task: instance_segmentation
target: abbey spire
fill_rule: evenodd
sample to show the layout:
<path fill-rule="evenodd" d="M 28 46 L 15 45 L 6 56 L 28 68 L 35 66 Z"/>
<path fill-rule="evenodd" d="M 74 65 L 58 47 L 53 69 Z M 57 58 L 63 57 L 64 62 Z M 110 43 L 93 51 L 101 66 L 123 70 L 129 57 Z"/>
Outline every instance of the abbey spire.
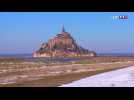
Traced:
<path fill-rule="evenodd" d="M 65 33 L 65 29 L 63 24 L 61 33 Z"/>

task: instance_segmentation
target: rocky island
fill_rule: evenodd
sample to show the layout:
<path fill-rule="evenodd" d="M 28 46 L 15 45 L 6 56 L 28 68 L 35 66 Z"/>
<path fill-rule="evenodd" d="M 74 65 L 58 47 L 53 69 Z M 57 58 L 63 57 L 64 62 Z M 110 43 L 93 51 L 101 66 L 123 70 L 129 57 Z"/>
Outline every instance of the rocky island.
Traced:
<path fill-rule="evenodd" d="M 33 53 L 33 57 L 75 57 L 88 56 L 92 57 L 96 56 L 96 53 L 94 51 L 90 51 L 78 45 L 77 44 L 76 42 L 70 34 L 71 33 L 66 32 L 63 26 L 62 29 L 61 33 L 56 35 L 53 39 L 50 39 L 47 43 L 43 43 L 40 48 L 40 49 Z"/>

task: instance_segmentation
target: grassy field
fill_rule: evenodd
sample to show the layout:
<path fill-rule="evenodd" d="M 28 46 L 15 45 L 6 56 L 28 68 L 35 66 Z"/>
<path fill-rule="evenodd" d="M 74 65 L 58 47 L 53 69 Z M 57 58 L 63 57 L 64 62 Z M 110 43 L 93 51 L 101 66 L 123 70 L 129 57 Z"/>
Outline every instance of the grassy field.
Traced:
<path fill-rule="evenodd" d="M 6 84 L 4 85 L 0 84 L 1 87 L 26 87 L 24 86 L 33 87 L 35 86 L 40 87 L 40 86 L 47 87 L 52 87 L 59 86 L 63 84 L 69 83 L 73 81 L 78 80 L 82 78 L 86 77 L 100 73 L 109 71 L 126 67 L 133 66 L 134 66 L 134 57 L 96 57 L 94 58 L 87 58 L 79 61 L 73 62 L 64 63 L 60 62 L 51 64 L 47 64 L 40 61 L 36 62 L 28 62 L 22 59 L 6 58 L 0 58 L 0 81 L 2 77 L 3 78 L 4 78 L 8 76 L 16 75 L 37 75 L 43 72 L 44 76 L 40 78 L 42 79 L 34 80 L 30 80 L 24 79 L 23 81 L 19 81 L 15 83 L 11 84 Z M 60 74 L 51 75 L 51 73 L 48 77 L 47 73 L 48 74 L 51 72 L 55 72 L 58 71 L 62 71 L 62 73 Z M 42 69 L 38 69 L 42 67 L 42 66 L 46 66 L 46 68 Z M 68 73 L 67 70 L 68 70 L 72 71 Z M 81 71 L 78 70 L 84 70 L 86 71 Z M 75 71 L 79 71 L 78 73 Z M 117 63 L 120 62 L 122 63 Z M 129 61 L 131 62 L 128 62 Z"/>
<path fill-rule="evenodd" d="M 45 77 L 41 79 L 32 81 L 25 82 L 12 84 L 4 85 L 0 85 L 0 86 L 4 87 L 2 86 L 7 87 L 55 87 L 59 86 L 63 84 L 69 83 L 73 81 L 78 80 L 82 78 L 83 78 L 94 75 L 100 73 L 111 71 L 119 68 L 114 68 L 112 69 L 108 69 L 93 71 L 88 72 L 74 73 L 62 75 L 52 76 Z"/>

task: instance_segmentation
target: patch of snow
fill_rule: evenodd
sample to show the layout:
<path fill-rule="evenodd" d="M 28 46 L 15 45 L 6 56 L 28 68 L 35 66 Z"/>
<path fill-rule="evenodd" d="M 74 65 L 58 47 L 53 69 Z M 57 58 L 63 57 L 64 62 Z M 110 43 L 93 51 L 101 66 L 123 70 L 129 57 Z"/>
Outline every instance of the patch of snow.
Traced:
<path fill-rule="evenodd" d="M 19 76 L 19 78 L 27 78 L 29 76 L 27 75 L 23 75 Z"/>
<path fill-rule="evenodd" d="M 72 72 L 72 70 L 66 70 L 67 74 L 68 73 Z"/>
<path fill-rule="evenodd" d="M 132 66 L 130 67 L 121 69 L 113 71 L 103 73 L 95 75 L 85 78 L 81 79 L 77 81 L 71 82 L 73 83 L 65 84 L 59 87 L 134 87 L 134 76 L 131 74 L 134 73 L 134 66 Z"/>
<path fill-rule="evenodd" d="M 50 72 L 48 73 L 55 74 L 63 73 L 63 71 L 57 71 L 55 72 Z"/>
<path fill-rule="evenodd" d="M 6 84 L 15 83 L 18 78 L 19 77 L 14 76 L 13 77 L 9 77 L 3 78 L 0 79 L 0 84 Z"/>

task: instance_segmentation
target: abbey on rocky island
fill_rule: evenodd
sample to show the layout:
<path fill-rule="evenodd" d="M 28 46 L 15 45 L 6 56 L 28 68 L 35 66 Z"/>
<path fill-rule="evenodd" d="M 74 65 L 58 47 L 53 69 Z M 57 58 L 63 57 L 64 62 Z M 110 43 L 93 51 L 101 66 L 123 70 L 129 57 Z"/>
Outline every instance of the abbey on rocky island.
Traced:
<path fill-rule="evenodd" d="M 75 57 L 86 56 L 95 57 L 96 55 L 97 54 L 93 51 L 90 51 L 81 47 L 82 46 L 77 45 L 76 41 L 74 40 L 70 34 L 71 33 L 66 32 L 63 26 L 62 29 L 61 33 L 56 35 L 53 39 L 48 40 L 48 42 L 47 43 L 43 43 L 40 48 L 40 49 L 33 53 L 33 57 Z"/>

